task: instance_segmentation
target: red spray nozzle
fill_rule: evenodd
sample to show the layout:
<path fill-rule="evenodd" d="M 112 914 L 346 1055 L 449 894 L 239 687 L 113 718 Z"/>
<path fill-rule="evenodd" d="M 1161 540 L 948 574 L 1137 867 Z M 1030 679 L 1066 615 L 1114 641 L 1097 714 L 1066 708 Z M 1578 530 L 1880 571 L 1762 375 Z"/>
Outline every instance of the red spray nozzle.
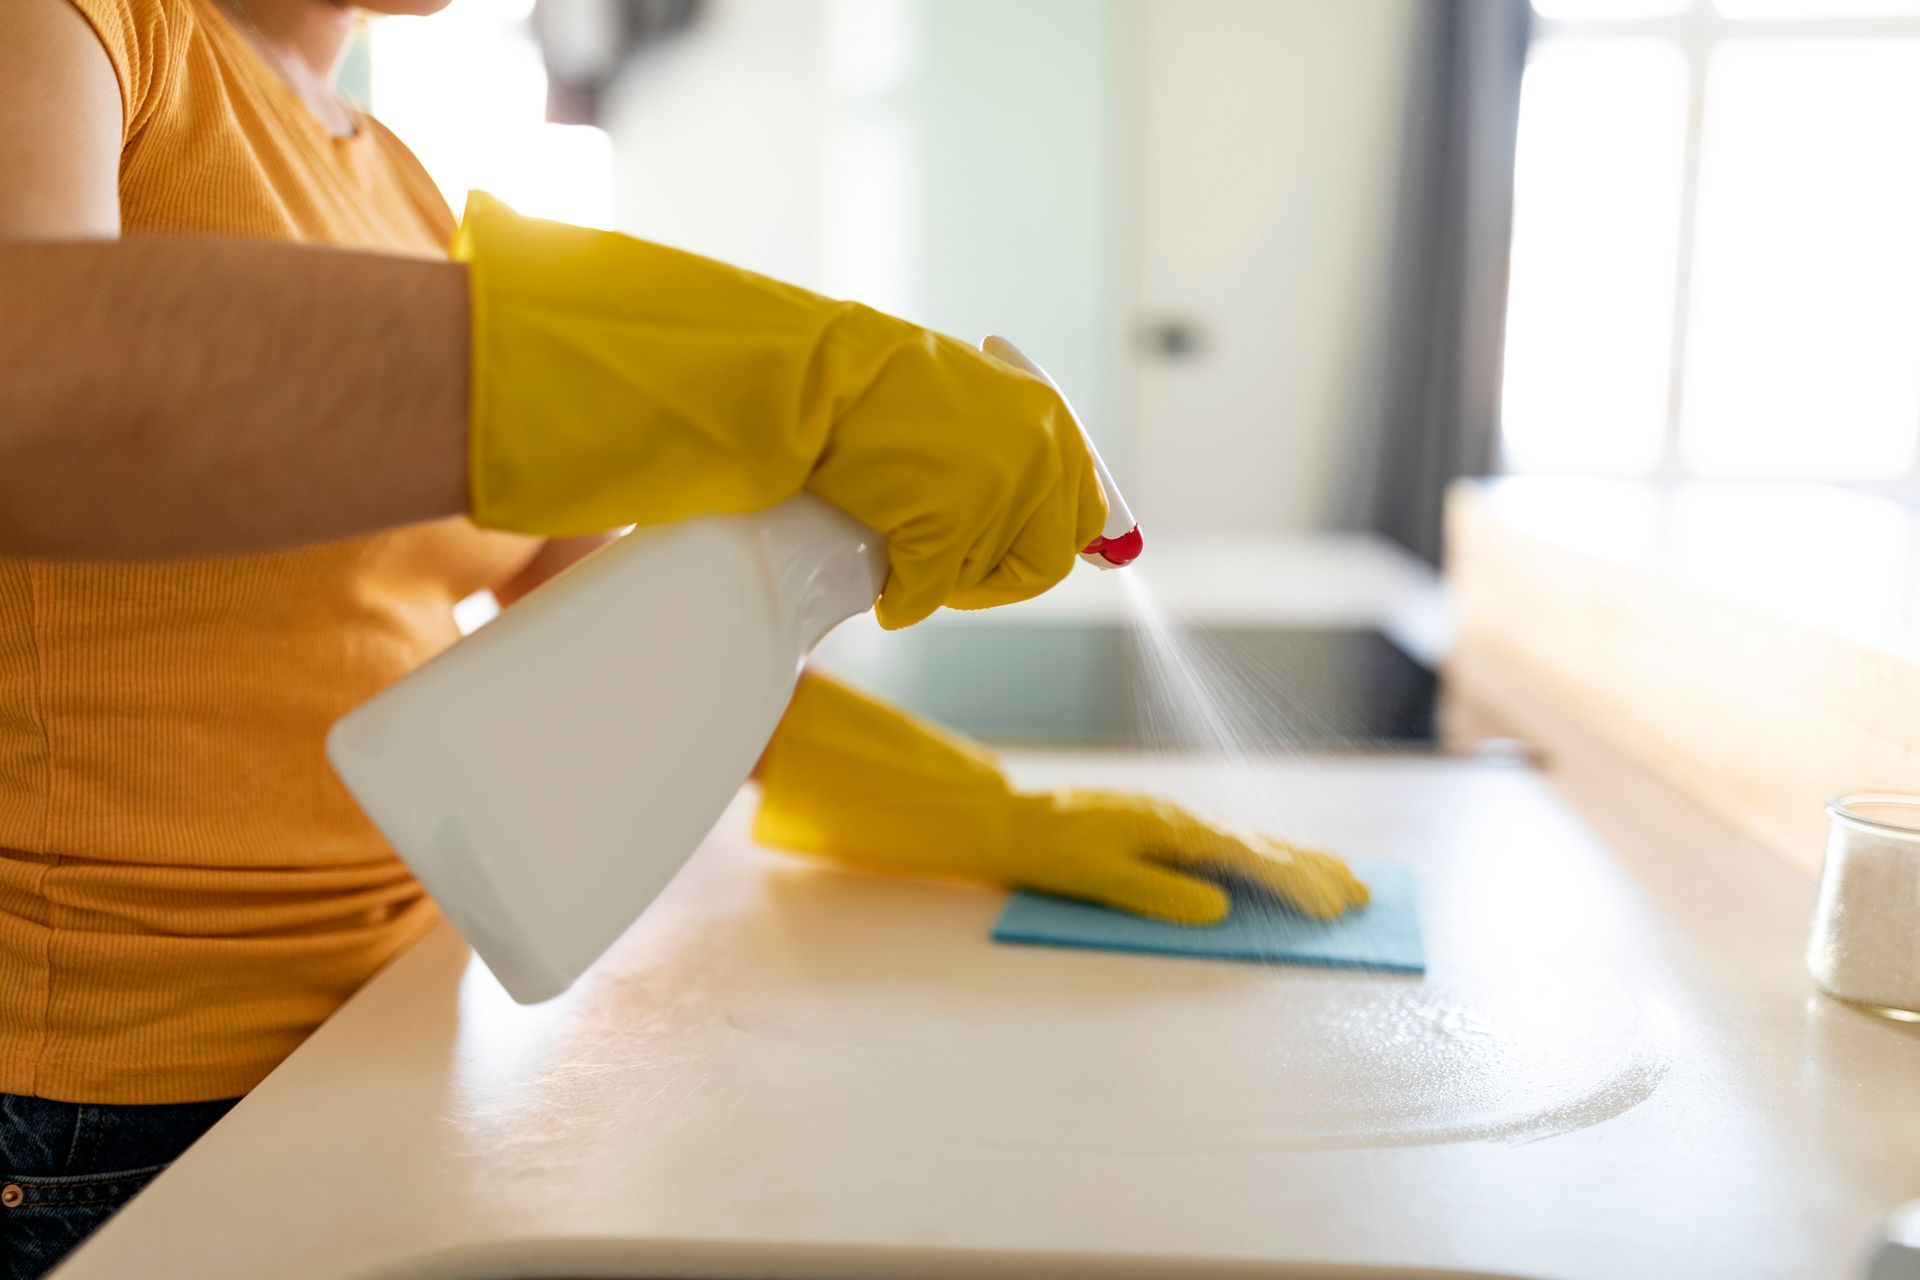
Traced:
<path fill-rule="evenodd" d="M 1143 540 L 1137 524 L 1118 537 L 1099 537 L 1082 550 L 1082 557 L 1104 561 L 1104 567 L 1122 567 L 1138 558 L 1143 548 Z"/>

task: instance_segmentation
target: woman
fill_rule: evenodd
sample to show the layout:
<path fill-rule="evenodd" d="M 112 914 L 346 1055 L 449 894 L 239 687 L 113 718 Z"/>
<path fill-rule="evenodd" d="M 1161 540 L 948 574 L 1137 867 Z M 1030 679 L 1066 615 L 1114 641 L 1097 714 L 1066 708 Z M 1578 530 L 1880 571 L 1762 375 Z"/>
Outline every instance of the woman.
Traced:
<path fill-rule="evenodd" d="M 8 0 L 0 12 L 0 629 L 0 1219 L 10 1277 L 38 1275 L 168 1163 L 388 959 L 431 927 L 434 910 L 325 768 L 320 740 L 333 719 L 455 638 L 451 603 L 487 586 L 508 605 L 624 524 L 762 506 L 806 487 L 888 535 L 892 570 L 879 609 L 885 625 L 1030 597 L 1059 579 L 1104 515 L 1080 438 L 1051 390 L 987 356 L 898 320 L 625 237 L 529 221 L 477 198 L 460 228 L 404 146 L 337 96 L 330 75 L 358 12 L 332 0 Z M 762 839 L 868 867 L 1023 884 L 1197 923 L 1226 911 L 1221 890 L 1183 870 L 1235 869 L 1323 916 L 1365 900 L 1338 861 L 1207 825 L 1171 806 L 1120 795 L 1016 793 L 985 753 L 842 685 L 806 679 L 762 764 Z"/>

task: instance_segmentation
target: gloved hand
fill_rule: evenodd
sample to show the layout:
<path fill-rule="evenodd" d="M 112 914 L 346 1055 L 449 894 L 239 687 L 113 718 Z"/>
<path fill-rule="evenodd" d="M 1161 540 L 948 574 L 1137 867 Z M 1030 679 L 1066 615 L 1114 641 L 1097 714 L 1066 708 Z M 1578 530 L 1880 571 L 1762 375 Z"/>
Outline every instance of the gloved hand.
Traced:
<path fill-rule="evenodd" d="M 471 303 L 470 502 L 476 523 L 519 531 L 561 536 L 764 507 L 807 488 L 887 538 L 891 569 L 877 611 L 891 629 L 917 622 L 942 605 L 982 607 L 1025 599 L 1057 583 L 1100 529 L 1106 510 L 1083 438 L 1058 394 L 1045 383 L 971 347 L 855 304 L 836 302 L 727 265 L 625 236 L 520 217 L 493 197 L 472 195 L 453 250 L 469 266 Z"/>
<path fill-rule="evenodd" d="M 1035 794 L 1016 792 L 983 748 L 824 676 L 812 673 L 803 679 L 759 767 L 762 797 L 753 833 L 764 844 L 882 871 L 986 881 L 1075 897 L 1182 924 L 1201 925 L 1220 922 L 1230 907 L 1222 888 L 1193 874 L 1227 872 L 1265 888 L 1306 914 L 1328 919 L 1369 901 L 1368 891 L 1337 857 L 1209 822 L 1169 802 L 1091 790 Z"/>

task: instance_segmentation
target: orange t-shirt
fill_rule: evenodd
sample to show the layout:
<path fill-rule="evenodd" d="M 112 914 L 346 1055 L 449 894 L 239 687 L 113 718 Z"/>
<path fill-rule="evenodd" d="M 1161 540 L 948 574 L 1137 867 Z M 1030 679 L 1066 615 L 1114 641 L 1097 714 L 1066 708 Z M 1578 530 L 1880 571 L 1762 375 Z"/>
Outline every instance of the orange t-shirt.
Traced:
<path fill-rule="evenodd" d="M 230 558 L 135 565 L 50 564 L 0 559 L 0 1090 L 87 1103 L 156 1103 L 219 1098 L 247 1092 L 375 970 L 434 923 L 434 908 L 327 768 L 322 738 L 334 719 L 457 638 L 450 606 L 522 567 L 536 544 L 452 519 L 305 549 Z M 255 237 L 421 255 L 444 253 L 453 219 L 420 164 L 380 125 L 363 117 L 352 139 L 334 140 L 210 0 L 72 0 L 94 28 L 118 75 L 126 113 L 119 183 L 125 233 L 183 232 Z"/>

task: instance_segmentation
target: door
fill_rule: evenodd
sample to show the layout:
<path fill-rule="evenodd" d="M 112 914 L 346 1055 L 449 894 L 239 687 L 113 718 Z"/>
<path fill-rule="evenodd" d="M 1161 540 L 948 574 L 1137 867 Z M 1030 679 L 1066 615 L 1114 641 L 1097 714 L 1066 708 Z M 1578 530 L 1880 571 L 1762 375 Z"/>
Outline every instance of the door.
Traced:
<path fill-rule="evenodd" d="M 1340 520 L 1354 443 L 1372 407 L 1406 76 L 1415 4 L 1397 0 L 1137 0 L 1131 41 L 1134 237 L 1131 456 L 1122 474 L 1135 510 L 1148 530 L 1289 532 L 1326 527 Z"/>

